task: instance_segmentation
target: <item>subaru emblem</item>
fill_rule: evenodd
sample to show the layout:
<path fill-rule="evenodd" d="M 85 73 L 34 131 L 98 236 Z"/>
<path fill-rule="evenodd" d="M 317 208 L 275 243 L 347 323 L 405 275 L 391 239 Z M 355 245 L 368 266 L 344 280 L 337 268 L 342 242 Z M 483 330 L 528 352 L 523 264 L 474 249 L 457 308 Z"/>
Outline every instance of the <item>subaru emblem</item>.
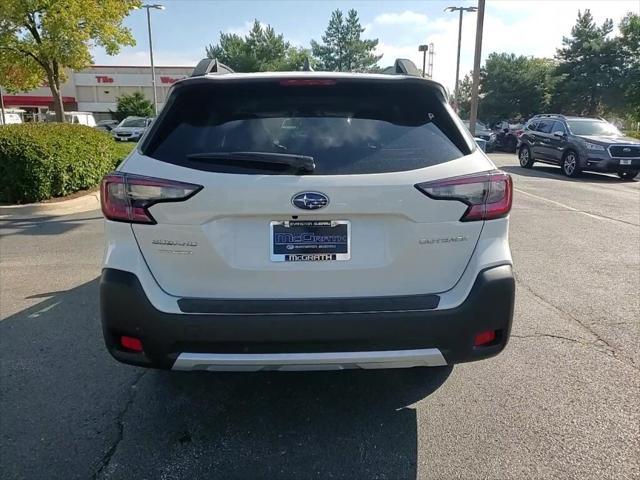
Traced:
<path fill-rule="evenodd" d="M 319 192 L 300 192 L 292 197 L 291 201 L 294 206 L 301 209 L 310 210 L 314 210 L 322 208 L 329 204 L 329 198 L 325 195 Z"/>
<path fill-rule="evenodd" d="M 623 152 L 631 152 L 631 148 L 629 147 L 625 147 L 624 149 L 623 147 Z"/>

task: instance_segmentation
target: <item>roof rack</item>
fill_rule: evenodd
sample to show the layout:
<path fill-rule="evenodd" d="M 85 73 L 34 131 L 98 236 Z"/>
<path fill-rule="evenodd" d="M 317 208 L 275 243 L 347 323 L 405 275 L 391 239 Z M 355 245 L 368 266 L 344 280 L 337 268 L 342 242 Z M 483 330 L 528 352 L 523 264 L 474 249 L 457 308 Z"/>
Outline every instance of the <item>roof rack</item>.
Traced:
<path fill-rule="evenodd" d="M 217 59 L 205 58 L 200 60 L 192 72 L 191 77 L 195 77 L 202 76 L 212 73 L 222 74 L 231 73 L 235 73 L 231 68 L 221 63 Z"/>
<path fill-rule="evenodd" d="M 382 71 L 383 74 L 396 75 L 405 75 L 423 77 L 420 71 L 412 61 L 408 59 L 402 59 L 398 58 L 400 59 L 396 59 L 394 65 L 386 68 Z"/>
<path fill-rule="evenodd" d="M 548 114 L 537 114 L 532 117 L 532 118 L 549 117 L 558 117 L 563 119 L 567 118 L 565 116 L 561 114 L 550 113 Z"/>

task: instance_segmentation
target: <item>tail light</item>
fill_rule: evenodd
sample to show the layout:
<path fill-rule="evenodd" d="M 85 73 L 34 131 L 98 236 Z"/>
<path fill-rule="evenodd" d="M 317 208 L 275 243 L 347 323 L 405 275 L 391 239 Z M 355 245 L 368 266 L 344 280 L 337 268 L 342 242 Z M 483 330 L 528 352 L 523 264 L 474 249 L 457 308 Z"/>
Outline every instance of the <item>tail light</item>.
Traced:
<path fill-rule="evenodd" d="M 512 178 L 506 173 L 498 170 L 479 174 L 457 177 L 415 185 L 417 189 L 431 198 L 437 200 L 450 200 L 459 201 L 469 206 L 459 221 L 490 220 L 505 217 L 510 211 L 512 204 Z"/>
<path fill-rule="evenodd" d="M 520 137 L 524 132 L 524 130 L 516 130 L 515 133 L 516 137 Z"/>
<path fill-rule="evenodd" d="M 134 223 L 153 224 L 157 223 L 148 210 L 154 204 L 164 202 L 177 202 L 186 200 L 201 190 L 203 186 L 155 178 L 123 173 L 110 173 L 103 178 L 101 186 L 101 205 L 104 216 L 110 220 Z"/>

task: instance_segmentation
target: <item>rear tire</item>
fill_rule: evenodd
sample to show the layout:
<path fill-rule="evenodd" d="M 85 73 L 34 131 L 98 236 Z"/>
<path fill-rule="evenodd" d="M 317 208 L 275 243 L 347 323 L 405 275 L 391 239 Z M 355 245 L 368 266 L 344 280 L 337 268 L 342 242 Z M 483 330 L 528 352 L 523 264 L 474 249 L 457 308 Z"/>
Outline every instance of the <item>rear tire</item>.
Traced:
<path fill-rule="evenodd" d="M 527 144 L 520 147 L 518 155 L 520 166 L 528 169 L 533 167 L 534 161 L 531 156 L 531 152 Z"/>
<path fill-rule="evenodd" d="M 573 151 L 568 151 L 564 156 L 562 162 L 561 167 L 563 174 L 570 178 L 574 178 L 579 176 L 581 172 L 579 165 L 579 158 L 577 153 Z"/>
<path fill-rule="evenodd" d="M 640 172 L 638 171 L 627 171 L 625 172 L 617 172 L 617 175 L 622 179 L 627 180 L 631 180 L 635 178 Z"/>
<path fill-rule="evenodd" d="M 507 152 L 512 153 L 516 153 L 517 149 L 517 139 L 514 137 L 509 137 L 506 146 Z"/>

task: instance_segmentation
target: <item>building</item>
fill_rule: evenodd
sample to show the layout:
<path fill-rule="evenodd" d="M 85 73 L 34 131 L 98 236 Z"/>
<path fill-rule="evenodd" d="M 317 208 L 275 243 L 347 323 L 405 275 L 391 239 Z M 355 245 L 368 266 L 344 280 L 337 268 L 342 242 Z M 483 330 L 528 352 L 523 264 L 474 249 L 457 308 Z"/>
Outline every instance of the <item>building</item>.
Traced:
<path fill-rule="evenodd" d="M 143 66 L 108 66 L 94 65 L 86 69 L 78 71 L 69 71 L 67 80 L 61 87 L 65 111 L 84 111 L 93 113 L 97 120 L 112 118 L 111 111 L 116 111 L 117 97 L 137 91 L 143 93 L 146 98 L 153 101 L 151 74 L 151 68 Z M 50 89 L 46 85 L 31 91 L 14 95 L 4 94 L 4 104 L 6 108 L 18 108 L 25 111 L 25 120 L 42 120 L 48 111 L 53 111 L 53 100 Z M 190 66 L 155 67 L 158 106 L 159 110 L 164 103 L 171 85 L 177 81 L 190 75 L 194 67 Z"/>

